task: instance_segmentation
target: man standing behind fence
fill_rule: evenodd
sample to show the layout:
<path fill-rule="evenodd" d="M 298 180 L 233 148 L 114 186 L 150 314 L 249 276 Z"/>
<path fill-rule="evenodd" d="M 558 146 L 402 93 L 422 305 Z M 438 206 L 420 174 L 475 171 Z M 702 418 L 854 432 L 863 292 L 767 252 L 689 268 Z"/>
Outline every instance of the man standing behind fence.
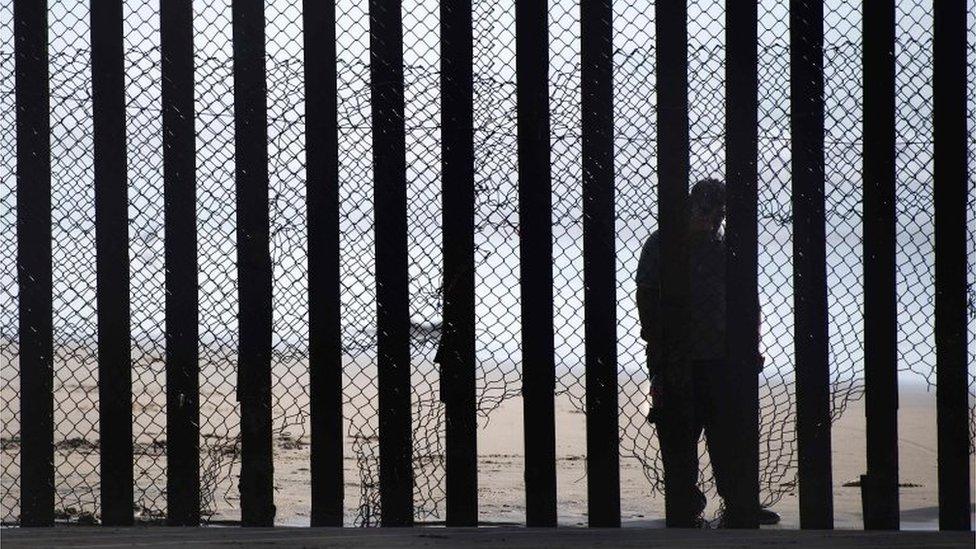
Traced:
<path fill-rule="evenodd" d="M 744 436 L 748 407 L 759 405 L 744 398 L 747 377 L 758 374 L 756 370 L 747 372 L 733 371 L 726 352 L 726 248 L 721 228 L 725 215 L 725 183 L 714 179 L 705 179 L 695 184 L 690 193 L 688 247 L 690 289 L 687 318 L 688 364 L 692 369 L 693 395 L 667 395 L 666 399 L 690 399 L 693 416 L 691 439 L 697 441 L 704 429 L 717 490 L 724 503 L 722 524 L 728 526 L 749 522 L 741 517 L 757 512 L 759 524 L 776 524 L 779 520 L 777 513 L 761 508 L 758 501 L 750 501 L 748 479 L 742 468 L 749 466 L 749 449 L 740 446 L 750 438 Z M 662 326 L 669 320 L 661 317 L 660 280 L 660 232 L 654 231 L 643 246 L 636 276 L 638 312 L 641 324 L 641 336 L 647 344 L 647 360 L 651 382 L 652 409 L 648 419 L 657 423 L 662 455 L 665 465 L 688 454 L 675 451 L 676 439 L 689 439 L 657 419 L 665 397 L 662 393 L 662 373 L 663 355 Z M 705 496 L 692 481 L 687 488 L 694 493 L 678 495 L 682 501 L 694 502 L 692 512 L 699 524 L 706 504 Z M 694 462 L 682 465 L 698 471 L 697 454 L 692 452 Z M 759 356 L 757 371 L 764 361 Z"/>

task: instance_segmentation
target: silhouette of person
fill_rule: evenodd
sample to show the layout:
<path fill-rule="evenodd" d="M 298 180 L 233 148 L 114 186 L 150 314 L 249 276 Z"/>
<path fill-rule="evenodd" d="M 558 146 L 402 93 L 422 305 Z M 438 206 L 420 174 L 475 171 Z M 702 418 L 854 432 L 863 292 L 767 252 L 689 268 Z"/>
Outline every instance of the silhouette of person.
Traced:
<path fill-rule="evenodd" d="M 733 526 L 749 513 L 757 513 L 759 524 L 776 524 L 779 520 L 778 514 L 762 507 L 749 496 L 748 476 L 741 473 L 749 465 L 748 448 L 742 448 L 748 408 L 759 404 L 743 398 L 745 383 L 757 370 L 747 372 L 735 371 L 726 359 L 726 249 L 721 227 L 725 214 L 725 183 L 714 179 L 705 179 L 694 184 L 689 197 L 689 228 L 687 244 L 690 276 L 685 332 L 687 364 L 692 369 L 692 395 L 665 395 L 669 402 L 674 398 L 690 398 L 692 414 L 691 433 L 678 433 L 660 414 L 665 396 L 663 392 L 663 354 L 662 325 L 669 320 L 661 317 L 660 278 L 661 256 L 659 231 L 653 232 L 643 246 L 636 275 L 636 295 L 642 338 L 647 344 L 647 360 L 651 381 L 651 396 L 653 405 L 647 419 L 657 424 L 662 456 L 666 470 L 678 460 L 691 460 L 678 470 L 697 472 L 699 467 L 697 451 L 679 451 L 680 441 L 697 441 L 704 431 L 718 493 L 724 504 L 722 525 Z M 675 499 L 686 502 L 693 508 L 684 510 L 692 517 L 692 524 L 702 525 L 706 498 L 697 486 L 696 477 L 672 484 L 689 491 Z M 760 356 L 757 366 L 761 369 L 763 360 Z"/>

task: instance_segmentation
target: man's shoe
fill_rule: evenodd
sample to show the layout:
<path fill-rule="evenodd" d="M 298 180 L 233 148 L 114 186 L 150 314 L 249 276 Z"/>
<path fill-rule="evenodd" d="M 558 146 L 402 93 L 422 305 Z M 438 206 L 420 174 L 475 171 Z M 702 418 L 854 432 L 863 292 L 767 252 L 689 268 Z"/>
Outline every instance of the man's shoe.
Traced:
<path fill-rule="evenodd" d="M 779 514 L 767 508 L 760 508 L 757 513 L 758 523 L 761 525 L 774 525 L 779 523 L 781 519 Z"/>
<path fill-rule="evenodd" d="M 779 523 L 781 519 L 779 514 L 766 508 L 760 508 L 757 512 L 756 520 L 759 525 L 774 525 Z M 742 526 L 742 521 L 737 521 L 727 513 L 723 512 L 718 525 L 719 528 L 733 528 Z"/>

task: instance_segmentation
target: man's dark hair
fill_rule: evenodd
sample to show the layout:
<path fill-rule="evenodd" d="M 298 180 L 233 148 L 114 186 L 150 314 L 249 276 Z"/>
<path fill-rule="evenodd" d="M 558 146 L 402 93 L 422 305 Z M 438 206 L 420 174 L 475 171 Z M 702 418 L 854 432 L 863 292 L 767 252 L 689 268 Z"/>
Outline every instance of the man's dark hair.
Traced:
<path fill-rule="evenodd" d="M 725 206 L 726 196 L 726 188 L 725 183 L 717 179 L 711 178 L 700 180 L 692 187 L 689 198 L 691 207 L 695 208 L 705 212 L 712 212 Z"/>

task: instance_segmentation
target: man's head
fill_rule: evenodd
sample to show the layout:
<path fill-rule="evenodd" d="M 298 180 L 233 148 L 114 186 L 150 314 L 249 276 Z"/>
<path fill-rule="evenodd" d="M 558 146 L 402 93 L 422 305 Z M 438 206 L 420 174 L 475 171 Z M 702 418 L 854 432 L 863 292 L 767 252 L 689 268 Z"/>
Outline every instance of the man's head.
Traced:
<path fill-rule="evenodd" d="M 722 222 L 725 216 L 726 194 L 725 183 L 716 179 L 704 179 L 699 181 L 692 187 L 689 198 L 689 229 L 693 232 L 714 234 L 718 233 Z"/>

